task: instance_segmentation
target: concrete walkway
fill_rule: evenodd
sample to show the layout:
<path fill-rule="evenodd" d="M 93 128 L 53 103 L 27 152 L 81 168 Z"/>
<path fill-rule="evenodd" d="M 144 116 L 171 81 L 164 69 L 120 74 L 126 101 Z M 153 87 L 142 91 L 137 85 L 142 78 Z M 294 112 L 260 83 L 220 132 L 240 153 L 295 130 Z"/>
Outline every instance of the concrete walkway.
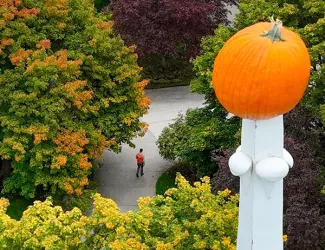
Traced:
<path fill-rule="evenodd" d="M 119 155 L 107 150 L 103 154 L 104 161 L 100 162 L 102 166 L 95 172 L 95 178 L 100 182 L 99 191 L 104 197 L 113 199 L 118 205 L 122 211 L 132 210 L 137 208 L 137 201 L 139 197 L 146 196 L 155 196 L 155 185 L 159 176 L 171 166 L 171 163 L 161 158 L 156 143 L 157 139 L 164 127 L 168 126 L 177 117 L 179 113 L 185 113 L 188 108 L 194 108 L 202 106 L 204 100 L 203 96 L 191 93 L 188 87 L 176 87 L 153 90 L 147 90 L 146 92 L 152 102 L 149 113 L 142 118 L 149 124 L 149 130 L 144 137 L 134 139 L 133 141 L 136 145 L 136 149 L 131 148 L 127 145 L 122 145 L 122 151 Z M 136 163 L 135 156 L 139 149 L 143 147 L 146 161 L 144 169 L 144 176 L 136 178 Z"/>

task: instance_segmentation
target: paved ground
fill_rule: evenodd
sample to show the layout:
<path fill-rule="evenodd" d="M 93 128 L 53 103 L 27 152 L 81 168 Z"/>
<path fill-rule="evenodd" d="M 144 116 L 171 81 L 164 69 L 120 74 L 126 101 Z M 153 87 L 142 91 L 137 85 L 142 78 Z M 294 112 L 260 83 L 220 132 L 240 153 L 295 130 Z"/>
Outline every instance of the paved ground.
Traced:
<path fill-rule="evenodd" d="M 157 179 L 171 164 L 160 157 L 157 147 L 155 143 L 163 128 L 169 124 L 177 117 L 178 113 L 185 113 L 187 109 L 202 106 L 204 97 L 196 94 L 190 93 L 189 87 L 176 87 L 153 90 L 148 90 L 147 94 L 152 101 L 150 108 L 149 113 L 142 118 L 149 124 L 149 130 L 144 137 L 133 139 L 137 149 L 133 149 L 124 144 L 120 154 L 116 154 L 106 150 L 103 155 L 102 167 L 97 170 L 95 177 L 100 182 L 99 191 L 104 197 L 112 198 L 118 204 L 122 211 L 126 211 L 137 208 L 137 199 L 142 196 L 151 196 L 155 195 L 155 185 Z M 136 178 L 136 166 L 135 155 L 139 149 L 143 147 L 146 161 L 146 165 L 144 169 L 144 176 Z"/>
<path fill-rule="evenodd" d="M 204 96 L 196 94 L 190 92 L 189 87 L 184 86 L 182 87 L 177 87 L 160 89 L 152 90 L 147 90 L 146 94 L 148 95 L 152 102 L 148 114 L 143 117 L 143 120 L 149 124 L 149 129 L 156 139 L 160 134 L 164 127 L 168 126 L 168 124 L 173 123 L 173 120 L 177 117 L 179 113 L 185 114 L 187 109 L 192 108 L 200 107 L 204 101 Z"/>
<path fill-rule="evenodd" d="M 236 14 L 240 12 L 239 11 L 237 7 L 235 6 L 227 6 L 227 9 L 232 13 L 228 13 L 227 17 L 230 22 L 233 23 L 234 19 Z"/>

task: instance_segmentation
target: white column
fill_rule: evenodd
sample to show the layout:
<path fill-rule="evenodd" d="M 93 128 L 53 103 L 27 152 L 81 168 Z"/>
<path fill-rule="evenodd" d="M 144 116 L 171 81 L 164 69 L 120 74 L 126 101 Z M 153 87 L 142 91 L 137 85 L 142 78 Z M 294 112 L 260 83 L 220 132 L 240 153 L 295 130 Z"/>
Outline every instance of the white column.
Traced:
<path fill-rule="evenodd" d="M 240 175 L 240 188 L 239 219 L 237 245 L 237 250 L 282 250 L 283 248 L 283 179 L 289 171 L 289 164 L 292 165 L 293 161 L 290 155 L 285 152 L 287 158 L 284 160 L 284 152 L 283 145 L 284 141 L 283 124 L 283 115 L 271 119 L 258 121 L 243 119 L 241 146 L 235 154 L 230 159 L 229 163 L 231 171 L 236 175 Z"/>

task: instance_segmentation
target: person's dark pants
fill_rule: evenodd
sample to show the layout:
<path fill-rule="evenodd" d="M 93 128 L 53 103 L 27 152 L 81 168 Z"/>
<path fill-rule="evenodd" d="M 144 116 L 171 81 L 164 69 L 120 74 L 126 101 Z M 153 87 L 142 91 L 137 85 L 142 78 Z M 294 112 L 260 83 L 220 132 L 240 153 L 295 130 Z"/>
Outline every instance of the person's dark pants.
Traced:
<path fill-rule="evenodd" d="M 138 163 L 137 166 L 138 166 L 137 169 L 137 175 L 138 177 L 139 171 L 141 168 L 141 175 L 145 174 L 143 172 L 143 163 Z"/>

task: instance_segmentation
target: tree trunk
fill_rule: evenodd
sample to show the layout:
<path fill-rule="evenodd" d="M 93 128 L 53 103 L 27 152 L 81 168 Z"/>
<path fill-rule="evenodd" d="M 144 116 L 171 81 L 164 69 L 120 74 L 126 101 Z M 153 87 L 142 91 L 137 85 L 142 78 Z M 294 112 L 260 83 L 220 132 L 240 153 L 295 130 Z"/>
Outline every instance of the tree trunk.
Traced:
<path fill-rule="evenodd" d="M 10 160 L 0 159 L 0 179 L 6 179 L 9 175 L 11 173 L 12 167 L 11 169 L 11 164 Z"/>
<path fill-rule="evenodd" d="M 162 66 L 164 68 L 166 68 L 167 65 L 166 58 L 163 54 L 162 58 L 162 62 L 161 60 Z"/>

